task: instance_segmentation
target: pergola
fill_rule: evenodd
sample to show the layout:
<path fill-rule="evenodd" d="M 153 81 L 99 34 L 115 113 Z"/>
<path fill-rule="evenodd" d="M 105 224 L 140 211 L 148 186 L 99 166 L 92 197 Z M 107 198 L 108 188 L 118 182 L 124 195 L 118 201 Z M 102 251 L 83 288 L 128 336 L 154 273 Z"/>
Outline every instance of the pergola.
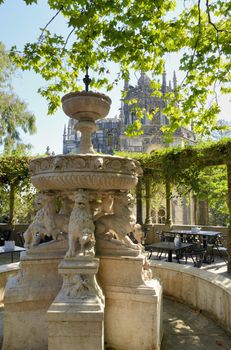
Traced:
<path fill-rule="evenodd" d="M 231 273 L 231 138 L 215 142 L 208 142 L 202 145 L 194 146 L 187 146 L 183 148 L 167 148 L 163 150 L 155 151 L 150 154 L 126 154 L 127 156 L 135 158 L 141 163 L 143 170 L 143 175 L 140 179 L 137 188 L 137 218 L 138 222 L 142 222 L 142 182 L 145 186 L 146 214 L 145 224 L 151 224 L 151 185 L 153 181 L 156 182 L 165 184 L 166 192 L 166 224 L 171 224 L 170 209 L 171 186 L 184 176 L 191 171 L 191 173 L 200 171 L 206 167 L 214 166 L 225 165 L 227 169 L 228 193 L 229 225 L 229 231 L 227 239 L 228 263 L 228 272 Z"/>

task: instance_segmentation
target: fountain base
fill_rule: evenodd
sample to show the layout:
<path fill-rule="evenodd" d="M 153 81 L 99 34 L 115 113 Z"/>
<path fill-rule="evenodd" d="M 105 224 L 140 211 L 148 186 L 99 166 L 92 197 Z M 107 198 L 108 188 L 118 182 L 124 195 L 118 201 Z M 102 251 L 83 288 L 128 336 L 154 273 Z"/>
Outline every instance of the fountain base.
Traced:
<path fill-rule="evenodd" d="M 43 244 L 27 251 L 25 256 L 21 258 L 19 274 L 14 277 L 9 279 L 4 294 L 4 332 L 3 345 L 2 349 L 7 350 L 12 350 L 31 349 L 36 350 L 47 349 L 47 310 L 56 296 L 62 285 L 62 278 L 57 273 L 58 265 L 66 252 L 67 246 L 67 241 L 61 241 L 59 242 L 51 242 Z"/>
<path fill-rule="evenodd" d="M 162 287 L 160 283 L 157 279 L 152 279 L 152 275 L 146 262 L 146 258 L 142 255 L 138 257 L 102 257 L 100 260 L 100 266 L 98 276 L 101 285 L 105 296 L 105 343 L 108 348 L 119 350 L 139 350 L 143 349 L 160 350 L 163 333 L 162 320 Z"/>
<path fill-rule="evenodd" d="M 103 323 L 104 315 L 104 298 L 100 288 L 97 283 L 95 276 L 98 270 L 99 259 L 81 256 L 81 257 L 63 260 L 59 266 L 59 274 L 63 274 L 63 286 L 59 293 L 50 307 L 48 311 L 48 350 L 58 350 L 102 350 L 104 346 L 104 327 Z"/>
<path fill-rule="evenodd" d="M 53 350 L 59 349 L 104 350 L 104 341 L 107 346 L 120 350 L 159 349 L 162 337 L 162 288 L 158 280 L 153 279 L 143 254 L 135 257 L 130 256 L 102 256 L 98 259 L 93 257 L 84 257 L 63 259 L 67 248 L 67 241 L 56 242 L 52 241 L 29 250 L 21 260 L 21 268 L 18 276 L 10 279 L 7 285 L 4 298 L 5 308 L 5 314 L 3 350 L 13 350 L 30 349 L 37 350 L 46 349 Z M 80 287 L 78 274 L 83 282 L 87 282 L 83 287 L 83 295 L 74 294 Z M 96 282 L 96 274 L 103 293 Z M 80 348 L 76 347 L 79 342 Z"/>

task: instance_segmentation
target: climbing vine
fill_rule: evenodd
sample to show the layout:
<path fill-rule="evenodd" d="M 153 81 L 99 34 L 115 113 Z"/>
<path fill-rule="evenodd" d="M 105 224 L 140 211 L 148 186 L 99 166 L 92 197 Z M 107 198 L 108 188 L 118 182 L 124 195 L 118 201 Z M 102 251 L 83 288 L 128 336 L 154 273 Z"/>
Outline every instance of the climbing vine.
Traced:
<path fill-rule="evenodd" d="M 145 176 L 152 176 L 153 186 L 169 183 L 173 185 L 179 196 L 185 196 L 192 191 L 196 195 L 198 199 L 209 201 L 210 208 L 218 213 L 223 224 L 227 224 L 229 211 L 227 204 L 228 193 L 227 180 L 227 167 L 225 166 L 231 162 L 231 137 L 217 142 L 211 142 L 201 143 L 195 146 L 187 146 L 183 148 L 175 147 L 163 149 L 155 151 L 150 154 L 138 153 L 118 153 L 126 157 L 134 158 L 140 162 Z"/>
<path fill-rule="evenodd" d="M 196 189 L 198 176 L 204 167 L 226 164 L 231 161 L 231 137 L 217 142 L 211 142 L 201 143 L 195 146 L 185 146 L 184 148 L 176 147 L 170 147 L 154 151 L 150 154 L 142 153 L 137 153 L 119 152 L 116 154 L 127 157 L 134 158 L 140 162 L 143 169 L 144 175 L 148 175 L 152 176 L 154 182 L 161 183 L 168 181 L 176 185 L 189 187 L 189 189 Z"/>

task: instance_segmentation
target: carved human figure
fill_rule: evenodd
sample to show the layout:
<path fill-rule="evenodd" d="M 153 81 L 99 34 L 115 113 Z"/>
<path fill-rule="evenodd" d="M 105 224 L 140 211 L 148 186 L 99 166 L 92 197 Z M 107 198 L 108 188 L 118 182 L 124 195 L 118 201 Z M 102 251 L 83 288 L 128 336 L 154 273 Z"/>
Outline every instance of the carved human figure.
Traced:
<path fill-rule="evenodd" d="M 128 247 L 137 250 L 141 250 L 140 244 L 134 244 L 128 236 L 129 233 L 134 232 L 136 236 L 140 236 L 142 231 L 140 225 L 136 223 L 135 217 L 133 213 L 133 198 L 130 193 L 119 192 L 114 195 L 113 214 L 101 216 L 101 217 L 95 221 L 96 228 L 95 232 L 96 238 L 108 239 L 115 243 L 116 240 Z"/>
<path fill-rule="evenodd" d="M 94 231 L 95 227 L 93 221 L 92 215 L 89 202 L 89 196 L 88 192 L 83 190 L 84 189 L 80 189 L 74 193 L 74 206 L 70 216 L 70 219 L 68 227 L 68 236 L 69 248 L 66 254 L 66 257 L 73 257 L 77 255 L 93 255 L 94 249 L 93 245 L 95 244 Z M 79 252 L 78 250 L 78 246 L 80 246 Z"/>

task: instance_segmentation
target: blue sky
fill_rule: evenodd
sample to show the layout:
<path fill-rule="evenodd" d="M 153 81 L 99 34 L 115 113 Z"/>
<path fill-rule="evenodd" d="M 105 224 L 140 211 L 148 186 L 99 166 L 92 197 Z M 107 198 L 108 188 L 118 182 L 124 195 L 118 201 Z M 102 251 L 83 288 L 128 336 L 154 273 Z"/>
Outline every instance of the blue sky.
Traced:
<path fill-rule="evenodd" d="M 56 154 L 62 153 L 62 137 L 64 125 L 68 122 L 68 118 L 61 109 L 52 116 L 47 116 L 47 102 L 37 93 L 37 89 L 45 84 L 43 80 L 37 75 L 31 71 L 29 72 L 19 72 L 13 81 L 14 89 L 18 96 L 28 104 L 28 109 L 36 115 L 37 134 L 31 136 L 27 135 L 23 136 L 23 142 L 33 144 L 32 154 L 41 154 L 45 152 L 47 144 Z M 22 0 L 5 0 L 4 4 L 0 6 L 0 32 L 1 34 L 0 41 L 3 42 L 7 49 L 16 44 L 18 49 L 22 49 L 23 45 L 28 42 L 32 42 L 36 41 L 40 33 L 39 28 L 44 27 L 51 18 L 53 14 L 46 5 L 47 0 L 38 0 L 38 5 L 26 6 Z M 120 100 L 120 92 L 122 88 L 122 82 L 116 89 L 108 94 L 112 100 L 112 106 L 108 116 L 114 117 L 119 114 Z M 230 103 L 227 97 L 221 99 L 222 105 L 222 109 L 221 118 L 231 121 L 230 112 Z M 171 79 L 176 62 L 175 58 L 167 57 L 167 72 L 168 74 L 167 81 Z M 63 33 L 65 32 L 65 24 L 62 17 L 58 17 L 52 25 L 53 29 L 57 29 Z"/>

